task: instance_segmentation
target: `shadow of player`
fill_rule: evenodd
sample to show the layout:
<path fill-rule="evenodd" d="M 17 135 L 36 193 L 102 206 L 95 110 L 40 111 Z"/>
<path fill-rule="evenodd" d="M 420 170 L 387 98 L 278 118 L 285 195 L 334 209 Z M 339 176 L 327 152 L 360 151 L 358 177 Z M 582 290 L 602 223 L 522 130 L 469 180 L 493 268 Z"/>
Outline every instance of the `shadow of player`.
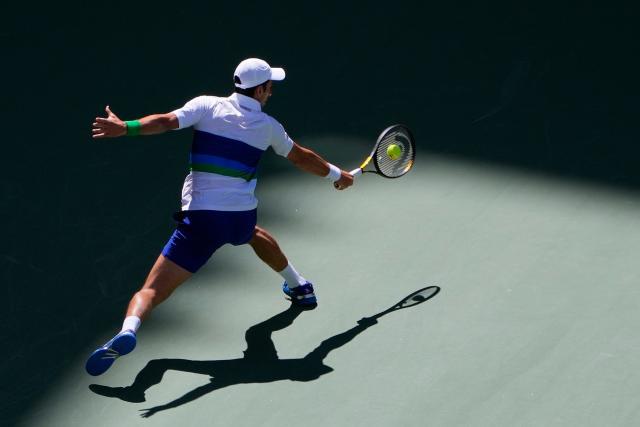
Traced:
<path fill-rule="evenodd" d="M 330 352 L 346 344 L 367 329 L 377 323 L 377 319 L 388 313 L 404 307 L 399 306 L 402 302 L 393 307 L 370 317 L 365 317 L 358 321 L 356 326 L 344 332 L 324 340 L 318 347 L 302 358 L 292 359 L 279 359 L 271 337 L 272 333 L 290 326 L 293 322 L 304 310 L 292 305 L 286 310 L 248 329 L 245 334 L 247 345 L 243 358 L 238 359 L 199 361 L 180 359 L 159 359 L 150 361 L 137 375 L 132 385 L 125 387 L 109 387 L 95 384 L 89 385 L 92 391 L 103 396 L 114 397 L 131 402 L 145 402 L 145 391 L 154 385 L 160 383 L 165 372 L 171 370 L 201 374 L 210 376 L 210 382 L 194 389 L 169 403 L 142 410 L 141 417 L 149 417 L 158 412 L 183 405 L 211 392 L 233 385 L 252 383 L 266 383 L 283 380 L 300 381 L 311 381 L 334 370 L 322 362 Z M 423 302 L 436 295 L 440 288 L 430 286 L 419 291 L 429 290 L 428 297 L 420 297 L 413 305 Z"/>

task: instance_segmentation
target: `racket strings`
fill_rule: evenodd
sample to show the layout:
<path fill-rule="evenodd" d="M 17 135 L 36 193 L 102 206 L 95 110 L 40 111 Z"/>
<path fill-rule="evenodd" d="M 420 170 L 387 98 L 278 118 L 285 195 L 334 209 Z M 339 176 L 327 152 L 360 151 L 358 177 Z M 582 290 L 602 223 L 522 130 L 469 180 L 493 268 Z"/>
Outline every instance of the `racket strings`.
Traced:
<path fill-rule="evenodd" d="M 412 167 L 415 156 L 413 145 L 411 143 L 411 137 L 401 130 L 397 130 L 391 132 L 383 137 L 376 150 L 376 161 L 379 171 L 384 175 L 390 177 L 398 177 L 404 175 Z M 401 153 L 397 159 L 393 159 L 387 154 L 387 150 L 391 144 L 399 146 Z"/>

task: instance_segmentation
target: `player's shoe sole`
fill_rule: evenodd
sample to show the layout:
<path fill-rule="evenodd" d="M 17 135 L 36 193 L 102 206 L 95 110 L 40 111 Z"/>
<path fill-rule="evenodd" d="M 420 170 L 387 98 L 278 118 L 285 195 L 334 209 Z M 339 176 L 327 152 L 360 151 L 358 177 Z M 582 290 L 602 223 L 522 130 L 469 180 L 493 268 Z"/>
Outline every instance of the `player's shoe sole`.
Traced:
<path fill-rule="evenodd" d="M 120 333 L 101 347 L 94 351 L 87 361 L 85 367 L 87 372 L 94 377 L 102 374 L 107 371 L 118 357 L 125 355 L 134 350 L 137 340 L 134 331 L 127 330 Z"/>
<path fill-rule="evenodd" d="M 294 288 L 290 288 L 285 281 L 282 287 L 283 291 L 289 298 L 292 303 L 297 306 L 308 309 L 312 309 L 317 307 L 317 299 L 315 295 L 312 283 L 308 282 L 303 285 Z"/>

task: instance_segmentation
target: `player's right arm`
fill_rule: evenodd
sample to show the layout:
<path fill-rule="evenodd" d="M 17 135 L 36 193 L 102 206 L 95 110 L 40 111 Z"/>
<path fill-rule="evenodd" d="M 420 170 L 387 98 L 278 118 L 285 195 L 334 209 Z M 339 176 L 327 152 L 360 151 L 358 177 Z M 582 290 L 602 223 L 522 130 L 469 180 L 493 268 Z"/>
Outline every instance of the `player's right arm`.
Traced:
<path fill-rule="evenodd" d="M 96 117 L 93 124 L 92 135 L 93 139 L 104 138 L 110 138 L 124 136 L 131 132 L 130 126 L 137 126 L 136 134 L 145 135 L 159 134 L 179 127 L 179 122 L 175 113 L 157 114 L 149 115 L 135 121 L 138 123 L 126 122 L 122 120 L 110 110 L 109 106 L 106 107 L 107 117 Z"/>

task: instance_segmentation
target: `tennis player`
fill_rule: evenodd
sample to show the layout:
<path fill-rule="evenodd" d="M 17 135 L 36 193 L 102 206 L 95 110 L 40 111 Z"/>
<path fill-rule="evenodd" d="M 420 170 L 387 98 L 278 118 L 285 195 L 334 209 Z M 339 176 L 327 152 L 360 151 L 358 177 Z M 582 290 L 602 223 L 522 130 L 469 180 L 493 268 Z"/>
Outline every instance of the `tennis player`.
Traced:
<path fill-rule="evenodd" d="M 107 118 L 97 117 L 93 125 L 93 138 L 107 138 L 157 134 L 172 130 L 193 127 L 193 141 L 190 159 L 190 172 L 186 177 L 182 188 L 182 210 L 174 215 L 177 226 L 148 275 L 142 287 L 130 300 L 121 332 L 91 355 L 86 364 L 87 373 L 97 376 L 105 372 L 118 357 L 129 353 L 136 347 L 136 333 L 142 321 L 153 308 L 169 297 L 174 290 L 202 267 L 216 250 L 225 244 L 239 245 L 250 244 L 258 257 L 284 278 L 283 290 L 292 303 L 304 308 L 315 308 L 317 301 L 312 283 L 305 279 L 288 260 L 271 234 L 257 225 L 257 200 L 254 195 L 257 165 L 264 151 L 269 147 L 304 171 L 323 177 L 333 182 L 336 189 L 343 190 L 353 184 L 353 176 L 329 163 L 313 151 L 296 144 L 278 121 L 262 111 L 272 93 L 274 81 L 285 79 L 285 71 L 281 68 L 273 68 L 262 59 L 250 58 L 241 62 L 234 72 L 235 92 L 229 97 L 199 96 L 188 102 L 181 108 L 169 113 L 149 115 L 138 120 L 123 121 L 106 106 Z"/>

